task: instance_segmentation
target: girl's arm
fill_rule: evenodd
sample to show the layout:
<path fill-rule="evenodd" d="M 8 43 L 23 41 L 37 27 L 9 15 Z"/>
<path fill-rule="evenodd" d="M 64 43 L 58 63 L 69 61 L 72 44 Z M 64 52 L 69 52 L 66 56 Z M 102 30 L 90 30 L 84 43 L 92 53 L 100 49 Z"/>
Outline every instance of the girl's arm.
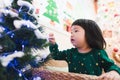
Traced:
<path fill-rule="evenodd" d="M 57 60 L 67 60 L 67 56 L 69 55 L 70 50 L 67 50 L 59 51 L 58 46 L 59 45 L 55 44 L 53 46 L 53 44 L 49 46 L 49 49 L 53 58 Z"/>
<path fill-rule="evenodd" d="M 101 50 L 99 55 L 100 57 L 100 61 L 99 59 L 101 67 L 103 68 L 106 73 L 102 74 L 103 75 L 99 76 L 98 80 L 120 80 L 120 67 L 119 67 L 116 65 L 114 63 L 108 56 L 106 52 L 103 50 Z"/>
<path fill-rule="evenodd" d="M 115 64 L 113 61 L 113 60 L 110 59 L 107 54 L 105 50 L 101 50 L 99 56 L 100 54 L 100 61 L 99 59 L 101 67 L 103 68 L 105 72 L 108 72 L 113 70 L 118 72 L 120 75 L 120 67 L 119 67 L 116 65 Z"/>
<path fill-rule="evenodd" d="M 49 41 L 51 45 L 50 44 L 49 49 L 51 53 L 53 58 L 57 60 L 66 60 L 66 55 L 67 57 L 66 53 L 67 55 L 67 50 L 65 51 L 59 51 L 58 46 L 56 43 L 55 38 L 53 33 L 50 33 L 49 36 Z"/>

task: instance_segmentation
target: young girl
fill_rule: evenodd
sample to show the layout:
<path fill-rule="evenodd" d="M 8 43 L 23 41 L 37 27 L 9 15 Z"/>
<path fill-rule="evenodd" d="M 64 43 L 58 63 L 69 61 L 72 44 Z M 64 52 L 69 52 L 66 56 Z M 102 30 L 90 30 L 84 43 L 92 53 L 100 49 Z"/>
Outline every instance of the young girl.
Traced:
<path fill-rule="evenodd" d="M 99 76 L 99 79 L 102 80 L 120 80 L 120 68 L 116 65 L 114 63 L 111 59 L 109 59 L 107 54 L 105 50 L 103 49 L 106 47 L 106 43 L 102 35 L 102 33 L 99 27 L 94 21 L 85 19 L 79 19 L 74 22 L 73 23 L 71 29 L 71 42 L 75 48 L 68 49 L 63 51 L 59 51 L 58 46 L 55 41 L 54 35 L 53 34 L 49 34 L 49 40 L 51 44 L 50 47 L 50 51 L 54 59 L 61 60 L 66 60 L 68 64 L 69 68 L 69 72 L 80 73 L 84 74 L 95 75 Z M 102 74 L 102 70 L 103 70 L 107 73 Z"/>

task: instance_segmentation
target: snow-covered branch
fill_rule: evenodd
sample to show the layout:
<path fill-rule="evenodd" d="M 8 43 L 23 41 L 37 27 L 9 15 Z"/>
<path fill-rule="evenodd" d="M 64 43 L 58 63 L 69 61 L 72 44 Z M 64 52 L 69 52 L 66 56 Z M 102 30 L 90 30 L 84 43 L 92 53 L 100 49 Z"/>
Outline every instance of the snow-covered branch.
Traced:
<path fill-rule="evenodd" d="M 28 9 L 34 9 L 33 5 L 26 1 L 18 0 L 17 3 L 19 6 L 26 6 L 30 8 Z"/>
<path fill-rule="evenodd" d="M 0 9 L 0 13 L 2 13 L 6 15 L 8 15 L 8 14 L 12 17 L 18 17 L 18 13 L 14 12 L 11 10 L 4 9 Z"/>
<path fill-rule="evenodd" d="M 25 54 L 23 52 L 19 51 L 15 51 L 14 53 L 7 56 L 1 56 L 0 59 L 2 63 L 2 65 L 6 67 L 9 63 L 11 61 L 15 58 L 17 57 L 21 57 Z"/>

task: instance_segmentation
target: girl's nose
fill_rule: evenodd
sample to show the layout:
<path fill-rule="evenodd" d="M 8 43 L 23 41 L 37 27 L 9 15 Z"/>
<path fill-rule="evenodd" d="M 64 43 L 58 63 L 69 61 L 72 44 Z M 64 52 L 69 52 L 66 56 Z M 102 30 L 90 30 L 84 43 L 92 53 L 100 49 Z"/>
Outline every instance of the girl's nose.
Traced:
<path fill-rule="evenodd" d="M 73 35 L 75 34 L 71 33 L 71 37 L 73 37 Z"/>

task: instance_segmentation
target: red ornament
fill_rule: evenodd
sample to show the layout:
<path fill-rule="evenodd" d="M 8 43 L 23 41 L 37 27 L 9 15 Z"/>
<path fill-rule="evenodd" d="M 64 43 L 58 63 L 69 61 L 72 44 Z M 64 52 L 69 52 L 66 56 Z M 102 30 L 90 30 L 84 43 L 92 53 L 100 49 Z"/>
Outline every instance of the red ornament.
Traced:
<path fill-rule="evenodd" d="M 119 16 L 119 14 L 114 14 L 114 18 L 115 17 Z"/>
<path fill-rule="evenodd" d="M 107 10 L 109 9 L 105 9 L 105 12 L 109 11 Z"/>
<path fill-rule="evenodd" d="M 36 9 L 36 12 L 34 13 L 39 14 L 40 9 Z"/>
<path fill-rule="evenodd" d="M 113 50 L 114 52 L 118 52 L 118 48 L 114 48 Z"/>

